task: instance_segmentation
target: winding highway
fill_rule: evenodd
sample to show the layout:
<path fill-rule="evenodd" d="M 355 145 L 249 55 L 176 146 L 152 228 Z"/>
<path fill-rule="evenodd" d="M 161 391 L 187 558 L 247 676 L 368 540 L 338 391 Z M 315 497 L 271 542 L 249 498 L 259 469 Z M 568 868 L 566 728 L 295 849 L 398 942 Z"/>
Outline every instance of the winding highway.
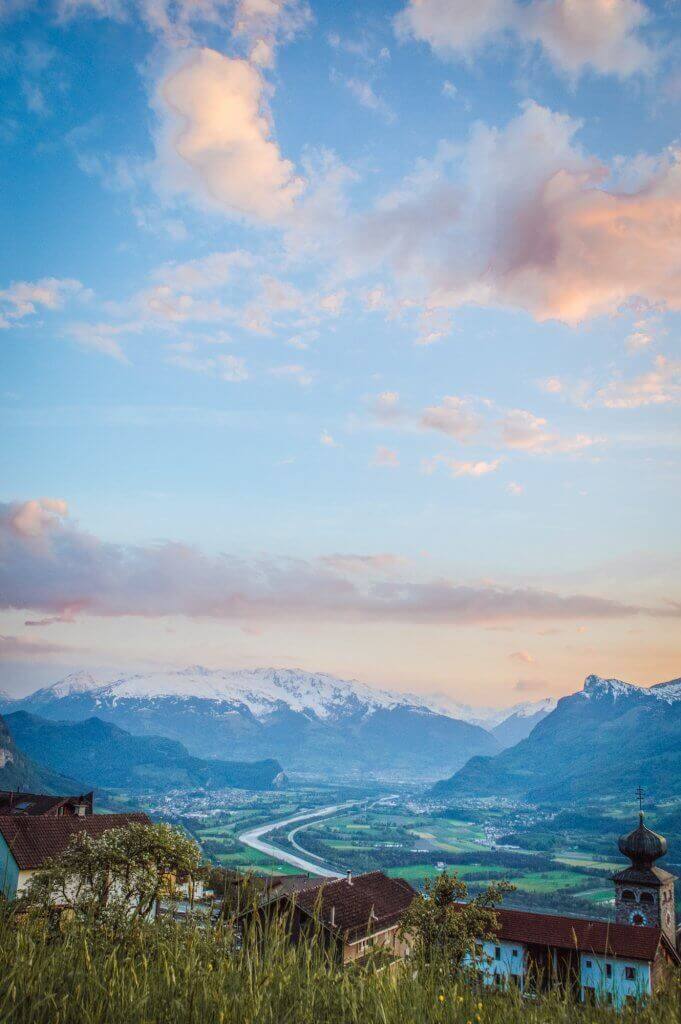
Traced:
<path fill-rule="evenodd" d="M 266 824 L 240 834 L 237 839 L 245 845 L 267 855 L 311 874 L 332 878 L 343 877 L 342 873 L 323 866 L 319 863 L 309 859 L 314 856 L 298 846 L 293 836 L 303 827 L 301 823 L 308 823 L 337 814 L 349 808 L 357 805 L 360 801 L 351 801 L 343 804 L 329 806 L 312 811 L 302 812 L 294 816 L 278 821 Z M 305 853 L 305 857 L 282 849 L 270 843 L 263 841 L 263 837 L 272 832 L 284 828 L 290 825 L 298 826 L 289 831 L 288 837 L 293 846 Z"/>

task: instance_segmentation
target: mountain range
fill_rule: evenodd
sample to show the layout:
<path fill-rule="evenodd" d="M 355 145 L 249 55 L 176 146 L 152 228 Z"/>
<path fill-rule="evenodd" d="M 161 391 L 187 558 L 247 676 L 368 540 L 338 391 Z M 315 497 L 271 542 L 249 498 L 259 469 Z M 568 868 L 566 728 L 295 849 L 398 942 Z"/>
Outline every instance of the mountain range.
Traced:
<path fill-rule="evenodd" d="M 602 795 L 632 795 L 639 784 L 657 799 L 677 795 L 681 789 L 681 678 L 646 688 L 616 680 L 592 675 L 587 677 L 582 690 L 559 700 L 555 709 L 535 725 L 529 736 L 495 756 L 476 756 L 451 777 L 440 782 L 432 790 L 432 795 L 439 798 L 502 797 L 540 803 L 560 803 Z"/>
<path fill-rule="evenodd" d="M 152 735 L 180 741 L 194 757 L 229 759 L 276 759 L 289 771 L 301 774 L 433 781 L 460 768 L 474 755 L 493 755 L 501 750 L 504 742 L 480 724 L 462 720 L 433 698 L 384 691 L 324 674 L 274 669 L 227 671 L 193 667 L 182 670 L 124 675 L 104 682 L 85 672 L 76 673 L 19 701 L 5 702 L 0 711 L 23 711 L 45 719 L 77 722 L 94 717 L 137 735 Z M 528 728 L 549 709 L 544 701 L 540 706 L 523 704 L 496 715 L 493 728 L 515 714 L 519 729 Z"/>
<path fill-rule="evenodd" d="M 73 793 L 82 791 L 83 787 L 73 779 L 35 762 L 19 748 L 1 716 L 0 719 L 0 790 L 13 791 L 59 793 Z"/>
<path fill-rule="evenodd" d="M 281 765 L 274 759 L 251 762 L 208 760 L 192 756 L 179 741 L 156 736 L 135 736 L 117 726 L 94 717 L 78 722 L 50 721 L 23 711 L 17 711 L 5 716 L 5 724 L 18 748 L 47 769 L 79 779 L 82 788 L 122 788 L 133 792 L 143 790 L 198 789 L 218 790 L 232 787 L 254 790 L 271 788 L 284 779 Z"/>

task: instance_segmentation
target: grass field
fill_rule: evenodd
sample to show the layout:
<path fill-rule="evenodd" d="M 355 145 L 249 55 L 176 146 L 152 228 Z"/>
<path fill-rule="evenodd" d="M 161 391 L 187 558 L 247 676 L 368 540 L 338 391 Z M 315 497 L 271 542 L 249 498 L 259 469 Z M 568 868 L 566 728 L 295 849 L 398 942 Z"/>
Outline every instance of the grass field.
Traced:
<path fill-rule="evenodd" d="M 375 963 L 344 969 L 328 957 L 321 942 L 295 946 L 277 931 L 264 940 L 235 946 L 230 929 L 204 929 L 167 921 L 119 931 L 113 944 L 110 929 L 71 921 L 51 930 L 43 922 L 15 921 L 8 916 L 0 919 L 0 1020 L 5 1024 L 284 1024 L 511 1024 L 658 1024 L 676 1019 L 679 995 L 678 985 L 643 1004 L 625 1008 L 620 1015 L 608 1007 L 579 1006 L 570 995 L 555 991 L 527 1001 L 519 992 L 480 987 L 472 978 L 430 965 L 397 964 L 393 970 L 378 970 Z"/>

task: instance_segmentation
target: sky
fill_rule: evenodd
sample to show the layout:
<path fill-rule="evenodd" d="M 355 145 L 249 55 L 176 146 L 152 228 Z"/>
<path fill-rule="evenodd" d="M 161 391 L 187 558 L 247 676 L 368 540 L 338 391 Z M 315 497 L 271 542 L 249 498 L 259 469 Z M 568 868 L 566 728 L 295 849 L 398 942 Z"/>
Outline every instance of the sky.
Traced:
<path fill-rule="evenodd" d="M 681 380 L 681 2 L 669 0 L 0 0 L 0 428 L 0 686 L 17 695 L 80 668 L 116 672 L 164 666 L 298 667 L 403 690 L 444 693 L 473 704 L 511 704 L 575 691 L 591 671 L 647 685 L 681 675 L 679 475 Z"/>

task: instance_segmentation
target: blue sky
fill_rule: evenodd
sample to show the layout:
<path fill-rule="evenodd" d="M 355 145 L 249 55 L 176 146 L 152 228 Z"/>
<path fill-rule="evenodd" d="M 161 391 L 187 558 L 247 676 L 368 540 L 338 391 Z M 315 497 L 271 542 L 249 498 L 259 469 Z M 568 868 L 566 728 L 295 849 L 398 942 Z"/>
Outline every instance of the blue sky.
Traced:
<path fill-rule="evenodd" d="M 0 557 L 5 688 L 17 690 L 77 666 L 128 668 L 146 664 L 294 665 L 487 703 L 570 691 L 591 670 L 649 683 L 678 674 L 679 450 L 681 266 L 679 3 L 626 0 L 413 0 L 343 4 L 286 0 L 0 0 L 2 173 L 0 275 L 2 474 Z"/>

